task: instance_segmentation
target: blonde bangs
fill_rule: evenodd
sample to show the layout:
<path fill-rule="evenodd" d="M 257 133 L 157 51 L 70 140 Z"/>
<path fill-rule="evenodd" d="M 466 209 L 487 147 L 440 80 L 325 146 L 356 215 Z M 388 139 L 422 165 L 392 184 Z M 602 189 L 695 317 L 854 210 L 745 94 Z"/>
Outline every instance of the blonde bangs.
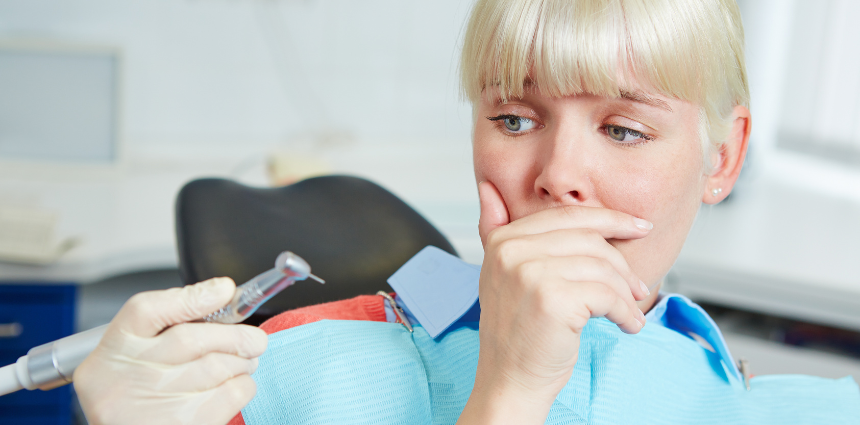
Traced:
<path fill-rule="evenodd" d="M 645 90 L 696 103 L 702 107 L 710 138 L 724 139 L 729 130 L 718 121 L 728 115 L 735 105 L 748 105 L 749 99 L 743 56 L 743 31 L 737 6 L 733 0 L 692 1 L 686 0 L 479 0 L 474 9 L 467 29 L 461 61 L 461 81 L 464 94 L 474 105 L 487 86 L 497 86 L 503 100 L 522 96 L 528 85 L 534 85 L 544 94 L 556 97 L 587 93 L 607 97 L 616 97 L 639 86 Z"/>

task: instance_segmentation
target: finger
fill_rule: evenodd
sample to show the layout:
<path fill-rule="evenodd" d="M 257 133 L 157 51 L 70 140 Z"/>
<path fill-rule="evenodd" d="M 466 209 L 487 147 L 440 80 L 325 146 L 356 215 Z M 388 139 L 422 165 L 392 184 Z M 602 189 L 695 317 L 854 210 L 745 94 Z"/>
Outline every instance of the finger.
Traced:
<path fill-rule="evenodd" d="M 173 288 L 166 290 L 142 292 L 135 295 L 123 306 L 112 321 L 111 328 L 108 332 L 119 331 L 142 337 L 153 337 L 169 326 L 201 318 L 213 312 L 227 304 L 232 298 L 235 291 L 235 284 L 229 277 L 211 279 L 206 281 L 180 288 Z"/>
<path fill-rule="evenodd" d="M 242 374 L 253 374 L 259 364 L 257 359 L 248 359 L 228 354 L 213 352 L 191 362 L 176 366 L 170 369 L 162 384 L 157 390 L 175 393 L 201 392 L 218 387 L 226 381 Z"/>
<path fill-rule="evenodd" d="M 542 260 L 543 265 L 547 270 L 551 270 L 555 277 L 559 277 L 571 283 L 580 282 L 596 282 L 605 284 L 609 287 L 632 308 L 636 308 L 635 300 L 627 282 L 615 269 L 609 262 L 603 259 L 583 256 L 575 257 L 550 257 Z"/>
<path fill-rule="evenodd" d="M 193 413 L 194 421 L 189 423 L 202 424 L 224 424 L 231 420 L 235 415 L 252 400 L 256 393 L 256 385 L 252 378 L 247 374 L 243 374 L 228 380 L 216 388 L 209 390 L 210 396 L 208 400 L 200 405 L 190 405 L 187 407 L 195 407 L 198 409 Z"/>
<path fill-rule="evenodd" d="M 248 359 L 260 356 L 265 350 L 268 338 L 264 330 L 248 325 L 234 325 L 211 323 L 184 323 L 172 327 L 156 337 L 156 343 L 150 348 L 139 354 L 139 359 L 166 364 L 183 364 L 203 357 L 212 352 L 224 353 Z"/>
<path fill-rule="evenodd" d="M 593 317 L 604 317 L 617 325 L 624 333 L 634 334 L 639 332 L 645 323 L 644 314 L 634 305 L 632 306 L 622 298 L 618 296 L 617 292 L 603 284 L 595 282 L 588 282 L 580 285 L 581 290 L 589 294 L 582 298 Z"/>
<path fill-rule="evenodd" d="M 639 309 L 625 279 L 617 273 L 613 266 L 603 259 L 583 256 L 575 257 L 552 257 L 525 263 L 526 271 L 532 275 L 541 275 L 540 280 L 544 281 L 548 280 L 557 282 L 560 280 L 567 283 L 567 286 L 580 284 L 584 282 L 588 285 L 595 283 L 603 284 L 615 292 L 615 295 L 623 301 L 639 323 L 645 324 L 644 313 Z"/>
<path fill-rule="evenodd" d="M 529 235 L 518 238 L 517 242 L 522 245 L 519 249 L 524 254 L 524 261 L 536 259 L 546 255 L 557 257 L 585 256 L 602 259 L 608 262 L 624 280 L 630 293 L 638 300 L 645 299 L 650 293 L 645 284 L 632 270 L 626 260 L 616 247 L 609 243 L 596 231 L 592 229 L 563 229 L 536 235 Z"/>
<path fill-rule="evenodd" d="M 638 239 L 646 236 L 654 226 L 647 221 L 622 212 L 605 208 L 571 205 L 547 209 L 515 221 L 505 227 L 504 232 L 517 235 L 528 234 L 539 234 L 562 229 L 579 229 L 588 228 L 596 230 L 604 239 Z"/>
<path fill-rule="evenodd" d="M 502 226 L 506 225 L 510 222 L 508 210 L 501 195 L 493 184 L 487 181 L 479 183 L 478 188 L 481 213 L 479 221 L 479 232 L 483 245 L 486 246 L 488 236 L 490 232 Z"/>
<path fill-rule="evenodd" d="M 581 303 L 590 314 L 590 317 L 604 317 L 617 325 L 625 333 L 634 334 L 639 332 L 644 324 L 644 318 L 640 320 L 637 312 L 642 313 L 638 308 L 632 307 L 619 296 L 616 291 L 603 283 L 595 282 L 579 282 L 575 283 L 565 282 L 557 282 L 553 285 L 553 290 L 560 298 Z M 566 319 L 574 332 L 580 332 L 585 323 L 582 317 L 577 315 L 578 309 L 566 309 L 569 315 Z"/>

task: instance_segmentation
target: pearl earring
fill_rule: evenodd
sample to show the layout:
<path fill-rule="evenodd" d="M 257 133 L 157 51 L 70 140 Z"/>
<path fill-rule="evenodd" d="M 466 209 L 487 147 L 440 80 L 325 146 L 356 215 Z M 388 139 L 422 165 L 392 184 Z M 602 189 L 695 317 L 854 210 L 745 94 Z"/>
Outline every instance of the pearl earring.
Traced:
<path fill-rule="evenodd" d="M 712 193 L 715 198 L 716 197 L 722 192 L 722 189 L 720 188 L 716 188 L 712 190 Z"/>

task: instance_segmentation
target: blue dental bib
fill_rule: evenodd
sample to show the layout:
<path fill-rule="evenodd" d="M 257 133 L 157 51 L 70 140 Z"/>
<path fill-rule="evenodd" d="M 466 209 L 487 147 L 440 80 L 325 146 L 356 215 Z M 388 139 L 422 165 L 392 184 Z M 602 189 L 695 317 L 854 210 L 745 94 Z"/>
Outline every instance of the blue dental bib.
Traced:
<path fill-rule="evenodd" d="M 253 377 L 257 384 L 257 396 L 241 411 L 247 424 L 454 424 L 466 403 L 474 383 L 479 347 L 477 323 L 460 323 L 434 340 L 420 324 L 410 334 L 402 324 L 358 321 L 322 321 L 278 332 L 269 336 L 269 345 Z M 557 397 L 547 417 L 546 424 L 860 424 L 860 390 L 850 377 L 835 380 L 798 375 L 780 375 L 752 377 L 750 391 L 720 360 L 719 356 L 679 333 L 659 325 L 647 324 L 638 335 L 626 335 L 609 321 L 592 318 L 582 333 L 579 357 L 570 380 Z"/>

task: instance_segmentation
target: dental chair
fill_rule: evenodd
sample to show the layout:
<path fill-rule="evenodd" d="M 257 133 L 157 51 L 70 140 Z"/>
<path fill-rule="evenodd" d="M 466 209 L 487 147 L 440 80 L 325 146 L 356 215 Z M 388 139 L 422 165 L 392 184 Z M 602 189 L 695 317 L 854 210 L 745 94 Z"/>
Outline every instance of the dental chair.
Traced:
<path fill-rule="evenodd" d="M 378 290 L 393 291 L 385 280 L 411 257 L 427 245 L 432 245 L 457 256 L 455 249 L 439 231 L 418 213 L 390 192 L 368 180 L 349 176 L 336 175 L 307 179 L 285 187 L 271 188 L 249 187 L 230 180 L 209 178 L 191 181 L 179 192 L 176 203 L 176 229 L 180 275 L 186 285 L 214 277 L 229 276 L 239 285 L 271 267 L 280 252 L 289 250 L 304 258 L 310 265 L 314 274 L 326 280 L 326 285 L 321 285 L 309 279 L 298 283 L 272 298 L 244 323 L 257 324 L 278 313 L 299 307 L 349 298 L 363 294 L 375 294 Z"/>

